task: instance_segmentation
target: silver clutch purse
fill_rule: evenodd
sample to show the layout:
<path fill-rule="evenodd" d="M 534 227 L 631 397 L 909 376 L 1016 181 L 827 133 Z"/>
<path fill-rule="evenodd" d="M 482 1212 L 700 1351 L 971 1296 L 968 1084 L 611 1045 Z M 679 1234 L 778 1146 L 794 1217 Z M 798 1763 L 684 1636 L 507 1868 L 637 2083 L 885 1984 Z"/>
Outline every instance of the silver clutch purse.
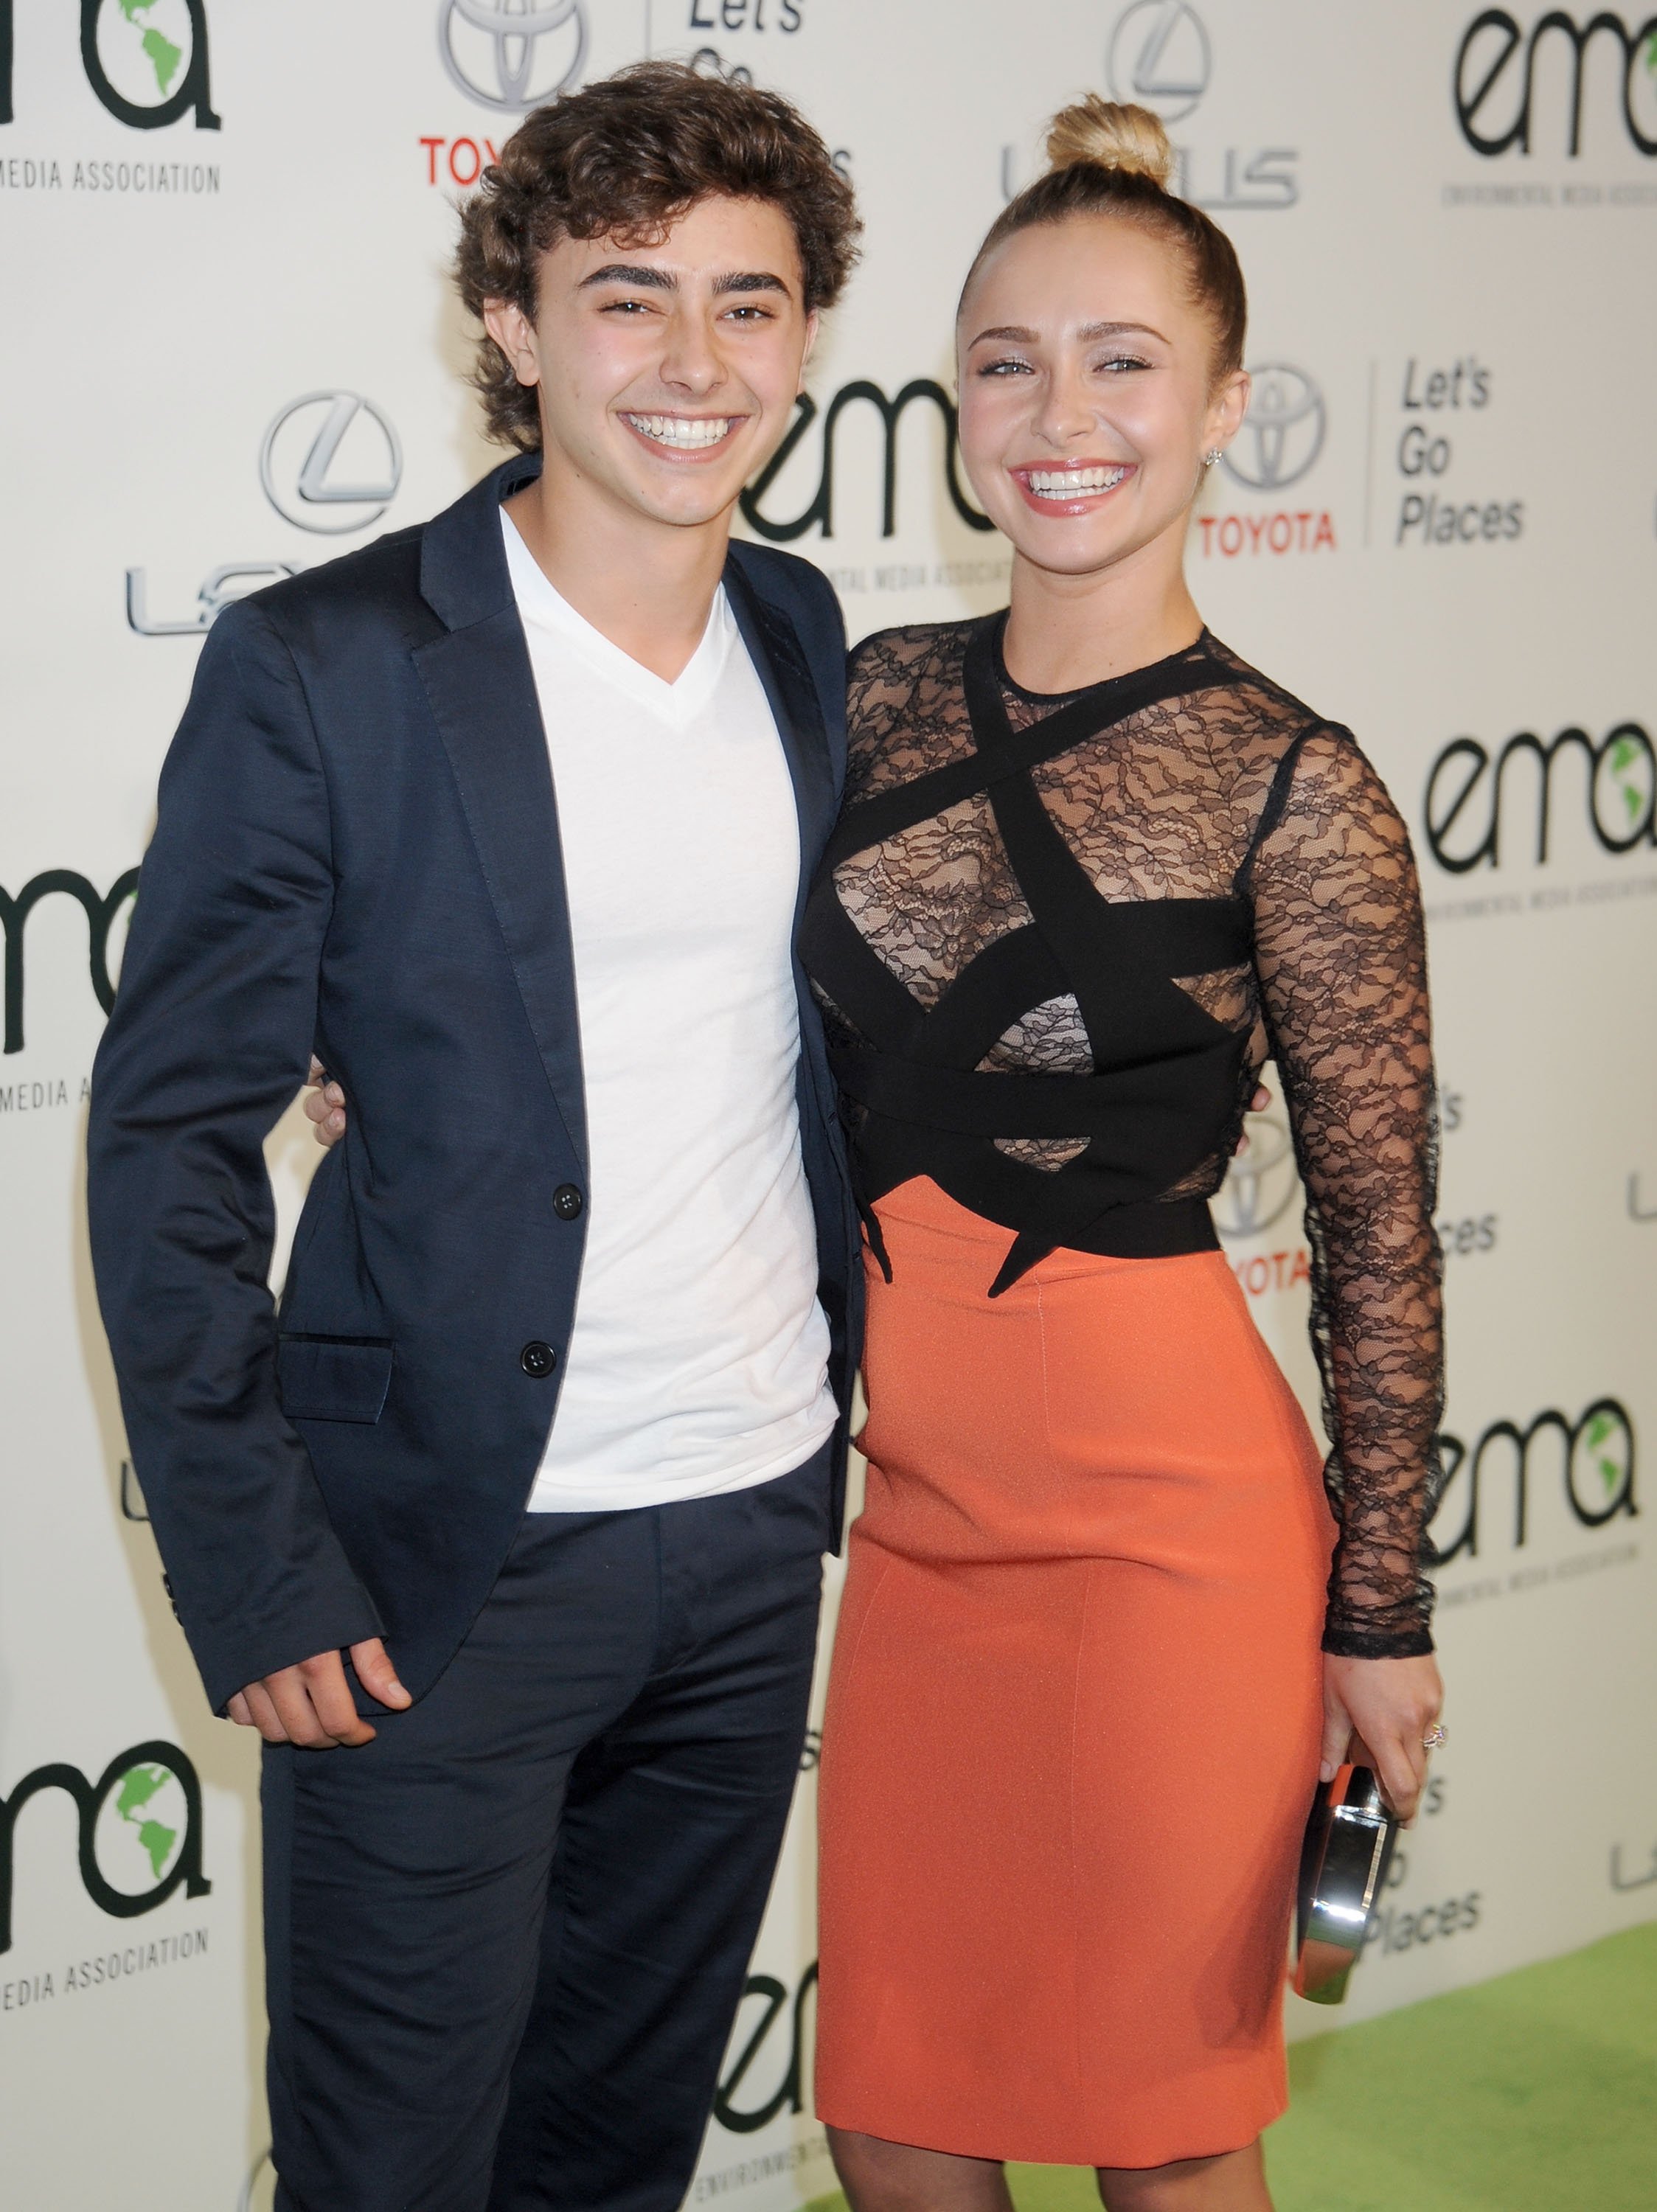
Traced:
<path fill-rule="evenodd" d="M 1368 1766 L 1346 1765 L 1316 1791 L 1303 1842 L 1297 1899 L 1295 1962 L 1292 1986 L 1301 1996 L 1326 2005 L 1343 2002 L 1353 1966 L 1361 1955 L 1392 1858 L 1400 1824 L 1385 1805 L 1374 1773 Z"/>

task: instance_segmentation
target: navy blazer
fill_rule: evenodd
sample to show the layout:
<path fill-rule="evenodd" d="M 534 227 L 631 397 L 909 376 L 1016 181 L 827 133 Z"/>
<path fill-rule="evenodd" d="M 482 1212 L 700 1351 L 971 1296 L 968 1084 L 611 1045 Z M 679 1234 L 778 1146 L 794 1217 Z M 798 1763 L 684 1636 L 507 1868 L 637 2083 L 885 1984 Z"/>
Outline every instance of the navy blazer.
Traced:
<path fill-rule="evenodd" d="M 88 1212 L 94 1269 L 133 1455 L 179 1613 L 215 1710 L 244 1684 L 314 1654 L 383 1633 L 405 1686 L 421 1696 L 450 1659 L 489 1593 L 524 1510 L 552 1420 L 576 1306 L 588 1215 L 554 1210 L 560 1185 L 588 1186 L 585 1111 L 570 932 L 548 748 L 497 521 L 499 502 L 539 471 L 538 456 L 510 460 L 436 520 L 251 596 L 216 621 L 166 767 L 114 1008 L 94 1066 L 88 1144 Z M 837 814 L 844 769 L 844 633 L 832 589 L 808 563 L 766 548 L 733 544 L 724 583 L 782 734 L 799 810 L 802 901 Z M 857 1224 L 819 1020 L 795 957 L 802 1045 L 797 1097 L 841 1419 L 832 1456 L 833 1528 L 840 1527 L 849 1401 L 862 1312 Z M 261 1143 L 304 1078 L 313 1049 L 348 1091 L 350 1126 L 314 1177 L 278 1315 L 266 1287 L 274 1217 Z"/>

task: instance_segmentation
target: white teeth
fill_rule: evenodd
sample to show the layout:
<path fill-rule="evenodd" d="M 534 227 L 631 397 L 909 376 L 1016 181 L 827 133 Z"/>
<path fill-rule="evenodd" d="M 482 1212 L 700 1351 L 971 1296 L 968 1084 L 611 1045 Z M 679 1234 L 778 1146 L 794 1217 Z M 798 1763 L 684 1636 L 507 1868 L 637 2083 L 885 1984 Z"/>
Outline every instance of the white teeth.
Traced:
<path fill-rule="evenodd" d="M 1038 495 L 1058 498 L 1070 498 L 1104 491 L 1121 482 L 1129 471 L 1127 465 L 1055 471 L 1031 470 L 1026 476 L 1030 489 Z"/>
<path fill-rule="evenodd" d="M 678 450 L 696 450 L 709 447 L 720 442 L 729 432 L 736 418 L 689 418 L 679 416 L 628 413 L 624 417 L 633 428 L 655 441 Z"/>

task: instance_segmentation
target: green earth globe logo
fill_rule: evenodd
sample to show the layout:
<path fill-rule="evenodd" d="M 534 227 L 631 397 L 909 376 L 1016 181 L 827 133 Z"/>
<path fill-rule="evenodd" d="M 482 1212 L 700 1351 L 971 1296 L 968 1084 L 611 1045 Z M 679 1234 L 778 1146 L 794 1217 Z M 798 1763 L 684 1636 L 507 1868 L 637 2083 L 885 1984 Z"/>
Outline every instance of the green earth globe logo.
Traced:
<path fill-rule="evenodd" d="M 182 0 L 107 0 L 100 13 L 97 32 L 97 56 L 113 88 L 136 107 L 154 107 L 168 99 L 186 75 L 192 53 L 194 33 L 190 12 Z"/>
<path fill-rule="evenodd" d="M 1647 39 L 1642 50 L 1643 70 L 1630 70 L 1627 80 L 1627 104 L 1630 119 L 1636 123 L 1648 139 L 1657 135 L 1657 31 Z"/>
<path fill-rule="evenodd" d="M 1589 1421 L 1584 1437 L 1593 1474 L 1596 1477 L 1604 1494 L 1600 1503 L 1616 1495 L 1629 1478 L 1632 1456 L 1632 1439 L 1623 1421 L 1607 1411 L 1599 1411 Z"/>
<path fill-rule="evenodd" d="M 1650 821 L 1657 785 L 1657 756 L 1643 736 L 1615 732 L 1596 766 L 1594 802 L 1596 817 L 1608 837 L 1630 842 L 1637 838 L 1642 824 Z"/>
<path fill-rule="evenodd" d="M 126 1769 L 107 1796 L 100 1813 L 94 1850 L 99 1869 L 113 1888 L 130 1895 L 143 1894 L 162 1883 L 174 1869 L 189 1828 L 189 1808 L 181 1783 L 168 1766 L 143 1760 Z"/>
<path fill-rule="evenodd" d="M 1566 1470 L 1568 1489 L 1578 1519 L 1587 1527 L 1599 1528 L 1619 1512 L 1633 1512 L 1635 1441 L 1628 1414 L 1619 1402 L 1606 1398 L 1588 1407 L 1570 1437 Z"/>

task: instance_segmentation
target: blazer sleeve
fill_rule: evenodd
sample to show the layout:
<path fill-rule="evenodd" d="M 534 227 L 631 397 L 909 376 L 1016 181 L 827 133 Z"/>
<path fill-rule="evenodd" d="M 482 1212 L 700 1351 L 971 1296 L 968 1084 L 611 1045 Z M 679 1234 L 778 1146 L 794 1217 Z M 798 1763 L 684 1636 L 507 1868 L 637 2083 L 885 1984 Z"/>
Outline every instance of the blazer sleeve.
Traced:
<path fill-rule="evenodd" d="M 225 611 L 205 641 L 188 707 L 161 773 L 156 831 L 143 866 L 115 1005 L 94 1065 L 88 1133 L 88 1221 L 94 1273 L 131 1449 L 179 1615 L 216 1711 L 242 1686 L 280 1668 L 379 1632 L 381 1623 L 332 1530 L 305 1444 L 281 1411 L 276 1378 L 276 1314 L 267 1284 L 275 1219 L 262 1143 L 305 1078 L 314 1032 L 320 963 L 333 896 L 327 793 L 314 730 L 294 659 L 261 610 L 250 605 Z"/>

